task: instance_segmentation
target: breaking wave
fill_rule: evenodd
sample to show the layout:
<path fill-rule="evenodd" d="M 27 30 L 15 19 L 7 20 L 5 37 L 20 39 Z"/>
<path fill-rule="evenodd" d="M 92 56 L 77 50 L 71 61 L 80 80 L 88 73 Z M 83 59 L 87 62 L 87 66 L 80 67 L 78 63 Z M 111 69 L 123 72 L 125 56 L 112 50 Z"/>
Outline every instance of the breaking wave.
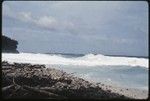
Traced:
<path fill-rule="evenodd" d="M 96 55 L 92 54 L 88 54 L 83 56 L 78 57 L 74 57 L 68 58 L 61 55 L 55 54 L 44 54 L 36 53 L 38 54 L 32 53 L 21 53 L 17 54 L 9 53 L 2 53 L 2 60 L 5 61 L 12 62 L 27 63 L 38 64 L 42 64 L 59 65 L 70 65 L 87 66 L 98 66 L 107 65 L 116 66 L 120 65 L 131 66 L 137 66 L 144 67 L 148 68 L 148 59 L 143 58 L 129 57 L 119 57 L 107 56 L 100 54 Z"/>

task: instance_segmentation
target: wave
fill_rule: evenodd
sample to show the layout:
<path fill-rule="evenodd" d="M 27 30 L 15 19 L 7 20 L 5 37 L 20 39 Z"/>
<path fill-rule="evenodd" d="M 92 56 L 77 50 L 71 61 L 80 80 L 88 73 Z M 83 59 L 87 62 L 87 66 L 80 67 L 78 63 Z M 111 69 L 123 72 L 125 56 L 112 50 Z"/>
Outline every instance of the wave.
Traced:
<path fill-rule="evenodd" d="M 88 66 L 98 66 L 107 65 L 116 66 L 120 65 L 131 66 L 139 66 L 148 68 L 148 59 L 143 58 L 129 57 L 119 57 L 107 56 L 100 54 L 95 55 L 93 54 L 89 54 L 79 57 L 74 57 L 68 58 L 61 56 L 63 55 L 49 54 L 33 53 L 21 53 L 17 54 L 9 53 L 2 53 L 2 60 L 4 61 L 13 62 L 26 63 L 39 64 L 43 64 L 66 65 L 71 65 Z"/>

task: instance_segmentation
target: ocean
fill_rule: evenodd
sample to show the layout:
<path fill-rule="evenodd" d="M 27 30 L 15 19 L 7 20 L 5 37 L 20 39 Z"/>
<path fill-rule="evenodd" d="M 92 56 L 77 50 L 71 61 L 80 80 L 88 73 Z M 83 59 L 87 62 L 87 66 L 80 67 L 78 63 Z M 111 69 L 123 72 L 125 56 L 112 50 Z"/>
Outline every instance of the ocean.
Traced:
<path fill-rule="evenodd" d="M 57 69 L 62 70 L 75 76 L 82 78 L 91 82 L 98 83 L 100 82 L 109 85 L 114 85 L 120 87 L 122 87 L 140 89 L 148 90 L 148 78 L 149 62 L 148 64 L 149 59 L 148 58 L 136 57 L 127 57 L 123 56 L 119 57 L 113 56 L 107 56 L 100 54 L 60 54 L 54 54 L 28 53 L 21 53 L 17 54 L 9 53 L 2 53 L 2 61 L 7 61 L 10 63 L 16 62 L 18 63 L 22 63 L 41 64 L 45 64 L 47 68 L 51 67 Z"/>

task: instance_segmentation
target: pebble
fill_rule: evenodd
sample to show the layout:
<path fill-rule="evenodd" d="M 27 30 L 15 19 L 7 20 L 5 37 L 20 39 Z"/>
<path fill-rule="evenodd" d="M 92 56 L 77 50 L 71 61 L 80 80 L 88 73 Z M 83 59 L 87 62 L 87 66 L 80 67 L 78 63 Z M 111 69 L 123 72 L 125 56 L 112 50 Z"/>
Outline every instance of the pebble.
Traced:
<path fill-rule="evenodd" d="M 25 84 L 30 86 L 47 87 L 53 87 L 57 89 L 63 88 L 61 89 L 72 89 L 72 95 L 73 93 L 75 97 L 77 94 L 79 98 L 84 96 L 86 98 L 91 98 L 89 97 L 98 98 L 104 97 L 102 98 L 117 97 L 122 97 L 121 95 L 117 94 L 111 93 L 111 90 L 106 90 L 102 90 L 102 88 L 98 86 L 97 85 L 84 80 L 84 79 L 79 78 L 72 76 L 71 76 L 65 72 L 58 70 L 50 68 L 46 69 L 42 69 L 41 67 L 45 67 L 44 65 L 40 65 L 22 64 L 14 63 L 14 67 L 23 66 L 23 68 L 15 68 L 13 72 L 16 75 L 9 75 L 9 73 L 4 76 L 6 77 L 11 78 L 14 76 L 18 77 L 15 79 L 18 80 L 18 83 L 25 83 Z M 99 84 L 101 84 L 101 86 L 105 87 L 105 85 L 100 83 L 96 83 Z M 5 72 L 5 70 L 2 70 L 2 72 Z M 70 94 L 70 93 L 71 92 L 67 93 Z M 107 89 L 107 87 L 105 88 Z"/>

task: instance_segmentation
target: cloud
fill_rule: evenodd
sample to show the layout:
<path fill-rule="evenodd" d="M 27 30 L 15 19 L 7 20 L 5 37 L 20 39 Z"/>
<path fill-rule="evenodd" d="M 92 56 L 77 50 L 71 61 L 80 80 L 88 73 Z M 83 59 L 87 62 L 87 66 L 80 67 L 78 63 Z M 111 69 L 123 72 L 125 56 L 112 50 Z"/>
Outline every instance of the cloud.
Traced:
<path fill-rule="evenodd" d="M 49 30 L 61 31 L 66 30 L 71 30 L 69 29 L 73 28 L 74 24 L 72 22 L 66 21 L 62 21 L 55 18 L 51 16 L 42 16 L 37 19 L 32 19 L 33 23 L 39 27 Z"/>
<path fill-rule="evenodd" d="M 60 26 L 59 26 L 61 22 L 60 22 L 53 17 L 49 16 L 43 16 L 39 18 L 35 20 L 34 19 L 34 24 L 42 28 L 44 28 L 50 30 L 58 30 Z"/>
<path fill-rule="evenodd" d="M 18 19 L 22 20 L 23 21 L 32 21 L 33 19 L 31 16 L 31 12 L 21 12 L 19 13 L 18 14 Z"/>
<path fill-rule="evenodd" d="M 68 47 L 68 43 L 72 49 L 75 47 L 75 43 L 81 43 L 84 45 L 79 45 L 78 50 L 85 51 L 94 47 L 97 52 L 106 51 L 108 52 L 108 54 L 115 50 L 118 52 L 137 54 L 148 54 L 147 50 L 148 48 L 148 6 L 146 2 L 142 2 L 138 1 L 137 2 L 127 1 L 87 1 L 46 1 L 39 1 L 37 2 L 33 1 L 29 2 L 25 1 L 15 2 L 11 1 L 5 1 L 3 4 L 3 27 L 5 27 L 5 31 L 9 30 L 8 33 L 18 33 L 19 36 L 21 33 L 26 35 L 26 33 L 33 34 L 41 39 L 43 33 L 45 33 L 46 39 L 47 37 L 47 42 L 52 43 L 56 43 L 50 41 L 55 39 L 67 41 L 68 42 L 59 42 Z M 14 29 L 14 27 L 21 28 L 20 31 Z M 141 53 L 135 50 L 142 50 Z M 62 48 L 68 51 L 70 49 Z M 83 49 L 83 46 L 88 48 Z M 27 7 L 23 5 L 29 5 Z M 27 40 L 33 40 L 32 38 Z M 50 48 L 50 45 L 46 46 Z M 124 49 L 129 49 L 125 51 Z M 29 32 L 24 31 L 28 30 Z M 122 50 L 118 50 L 121 48 Z"/>
<path fill-rule="evenodd" d="M 57 19 L 56 17 L 46 14 L 41 16 L 42 15 L 34 15 L 36 14 L 32 12 L 34 11 L 17 10 L 10 4 L 12 3 L 4 2 L 3 5 L 3 13 L 2 11 L 3 18 L 7 18 L 6 17 L 12 18 L 23 24 L 21 25 L 29 24 L 27 25 L 37 27 L 38 30 L 39 28 L 44 30 L 51 31 L 71 31 L 74 27 L 75 29 L 73 22 L 70 21 Z M 31 4 L 35 6 L 36 4 L 41 5 L 41 3 L 31 2 L 30 7 L 31 5 Z M 41 6 L 46 6 L 47 3 L 42 3 L 43 5 Z M 15 6 L 18 2 L 15 4 L 14 4 Z M 16 24 L 15 26 L 17 26 Z"/>
<path fill-rule="evenodd" d="M 68 31 L 72 29 L 74 26 L 74 24 L 72 22 L 68 21 L 63 21 L 59 20 L 52 16 L 45 16 L 47 15 L 35 17 L 31 12 L 19 12 L 17 13 L 11 14 L 13 13 L 11 13 L 7 15 L 7 13 L 2 16 L 8 16 L 12 18 L 15 18 L 16 20 L 31 24 L 32 25 L 33 25 L 38 28 L 44 29 L 45 31 L 45 29 L 49 31 L 63 31 L 68 30 Z M 14 11 L 10 11 L 8 12 L 12 12 Z"/>

